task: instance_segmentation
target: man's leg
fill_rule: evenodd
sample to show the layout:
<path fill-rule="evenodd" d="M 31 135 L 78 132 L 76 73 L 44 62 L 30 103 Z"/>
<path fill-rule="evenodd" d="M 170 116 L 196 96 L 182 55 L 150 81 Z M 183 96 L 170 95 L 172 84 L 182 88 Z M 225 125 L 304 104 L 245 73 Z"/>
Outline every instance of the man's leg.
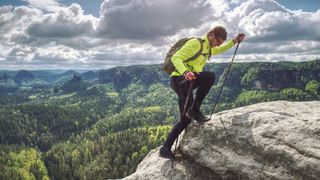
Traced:
<path fill-rule="evenodd" d="M 173 144 L 175 140 L 186 127 L 191 123 L 191 119 L 185 116 L 181 117 L 182 114 L 185 101 L 186 101 L 186 97 L 184 96 L 179 96 L 179 101 L 180 117 L 180 121 L 177 123 L 175 125 L 169 134 L 167 139 L 163 145 L 170 149 Z M 190 102 L 188 107 L 190 107 Z"/>
<path fill-rule="evenodd" d="M 204 99 L 207 95 L 214 83 L 215 79 L 215 74 L 212 72 L 208 72 L 204 71 L 206 72 L 201 72 L 197 77 L 197 79 L 196 84 L 198 88 L 196 94 L 196 95 L 192 108 L 196 111 L 200 111 L 200 107 Z"/>
<path fill-rule="evenodd" d="M 202 103 L 204 99 L 207 95 L 213 85 L 215 80 L 215 76 L 213 72 L 208 72 L 204 71 L 206 72 L 200 72 L 196 79 L 195 83 L 195 87 L 197 87 L 197 90 L 195 99 L 192 105 L 192 107 L 188 113 L 188 116 L 192 118 L 197 120 L 199 122 L 204 122 L 210 120 L 201 114 L 200 109 Z"/>
<path fill-rule="evenodd" d="M 182 84 L 180 84 L 181 80 L 183 80 L 183 77 L 174 77 L 172 78 L 171 79 L 171 86 L 176 93 L 178 94 L 178 98 L 180 114 L 180 121 L 177 123 L 175 125 L 169 134 L 167 140 L 165 141 L 163 146 L 160 150 L 160 156 L 170 158 L 174 158 L 174 154 L 172 153 L 171 148 L 174 142 L 183 130 L 191 123 L 191 119 L 184 115 L 182 115 L 187 97 L 189 86 L 190 88 L 190 83 L 186 82 Z M 187 105 L 188 110 L 191 105 L 193 101 L 192 93 L 190 98 L 189 96 L 189 101 Z"/>

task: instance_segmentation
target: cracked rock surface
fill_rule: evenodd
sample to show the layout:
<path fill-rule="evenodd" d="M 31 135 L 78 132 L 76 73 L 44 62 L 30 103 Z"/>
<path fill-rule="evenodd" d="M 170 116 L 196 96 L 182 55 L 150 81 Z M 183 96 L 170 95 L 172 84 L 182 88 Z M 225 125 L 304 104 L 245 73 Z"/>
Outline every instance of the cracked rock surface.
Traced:
<path fill-rule="evenodd" d="M 178 160 L 174 161 L 173 167 L 170 166 L 173 161 L 158 157 L 159 148 L 151 151 L 138 166 L 135 173 L 125 178 L 129 180 L 134 179 L 225 179 L 250 179 L 254 180 L 263 179 L 313 179 L 315 180 L 320 178 L 320 101 L 297 102 L 280 101 L 261 103 L 216 113 L 209 122 L 202 124 L 194 122 L 188 126 L 178 147 Z"/>

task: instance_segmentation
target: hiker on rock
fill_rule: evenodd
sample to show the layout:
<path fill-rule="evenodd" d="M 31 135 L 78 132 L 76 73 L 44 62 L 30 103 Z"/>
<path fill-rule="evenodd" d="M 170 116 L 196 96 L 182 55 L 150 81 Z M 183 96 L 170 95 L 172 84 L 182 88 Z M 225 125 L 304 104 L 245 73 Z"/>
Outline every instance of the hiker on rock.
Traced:
<path fill-rule="evenodd" d="M 203 123 L 211 119 L 203 115 L 200 111 L 200 106 L 214 83 L 215 79 L 215 74 L 212 72 L 202 70 L 205 65 L 208 58 L 209 59 L 211 55 L 217 55 L 226 51 L 238 43 L 244 40 L 245 34 L 239 34 L 234 38 L 224 43 L 227 37 L 227 33 L 224 27 L 218 26 L 211 30 L 202 38 L 193 38 L 185 39 L 179 50 L 175 51 L 177 48 L 171 48 L 168 54 L 173 52 L 169 59 L 172 71 L 166 71 L 170 74 L 171 78 L 170 84 L 172 89 L 177 93 L 180 113 L 180 121 L 174 126 L 160 150 L 160 156 L 166 158 L 173 159 L 175 158 L 174 154 L 171 150 L 171 147 L 181 132 L 190 124 L 192 119 L 193 119 L 200 123 Z M 197 89 L 195 99 L 192 98 L 192 92 L 186 105 L 186 112 L 184 109 L 185 104 L 188 94 L 188 90 L 192 83 L 192 90 Z M 173 46 L 175 47 L 181 41 L 179 41 Z"/>

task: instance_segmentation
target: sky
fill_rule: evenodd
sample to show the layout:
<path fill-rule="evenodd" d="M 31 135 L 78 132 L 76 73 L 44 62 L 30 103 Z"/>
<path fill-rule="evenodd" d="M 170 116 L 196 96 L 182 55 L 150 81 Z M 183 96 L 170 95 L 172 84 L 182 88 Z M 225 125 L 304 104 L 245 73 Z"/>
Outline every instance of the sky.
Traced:
<path fill-rule="evenodd" d="M 202 37 L 212 28 L 218 25 L 224 26 L 228 32 L 228 39 L 234 38 L 238 33 L 246 33 L 246 40 L 240 45 L 235 62 L 266 61 L 270 62 L 277 61 L 302 61 L 320 59 L 320 0 L 183 0 L 45 0 L 0 0 L 0 69 L 105 69 L 117 66 L 123 66 L 141 64 L 158 64 L 162 62 L 166 53 L 173 44 L 182 37 Z M 231 49 L 223 54 L 211 57 L 210 62 L 229 62 L 235 49 Z"/>

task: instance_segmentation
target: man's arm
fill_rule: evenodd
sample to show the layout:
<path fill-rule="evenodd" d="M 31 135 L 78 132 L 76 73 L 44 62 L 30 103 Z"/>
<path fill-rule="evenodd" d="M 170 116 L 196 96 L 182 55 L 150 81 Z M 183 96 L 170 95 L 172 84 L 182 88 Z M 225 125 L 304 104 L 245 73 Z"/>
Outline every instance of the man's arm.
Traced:
<path fill-rule="evenodd" d="M 233 47 L 235 43 L 234 44 L 233 40 L 229 40 L 229 41 L 225 43 L 220 46 L 218 46 L 211 48 L 211 54 L 216 55 L 220 54 L 226 51 L 232 47 Z"/>
<path fill-rule="evenodd" d="M 174 66 L 175 66 L 177 70 L 180 74 L 184 74 L 185 71 L 188 71 L 187 67 L 184 65 L 183 61 L 193 56 L 200 50 L 201 46 L 201 45 L 198 39 L 195 38 L 188 41 L 187 42 L 184 46 L 173 55 L 171 59 Z"/>

